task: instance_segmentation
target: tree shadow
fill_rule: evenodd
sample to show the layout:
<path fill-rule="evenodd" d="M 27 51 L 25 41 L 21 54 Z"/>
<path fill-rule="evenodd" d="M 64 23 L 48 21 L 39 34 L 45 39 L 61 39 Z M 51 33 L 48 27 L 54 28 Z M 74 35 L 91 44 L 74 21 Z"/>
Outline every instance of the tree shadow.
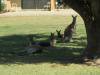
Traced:
<path fill-rule="evenodd" d="M 79 38 L 73 38 L 74 41 L 71 43 L 76 43 L 76 46 L 79 46 L 86 47 L 86 43 L 87 43 L 86 39 L 88 38 L 84 37 L 81 37 Z"/>
<path fill-rule="evenodd" d="M 29 35 L 11 35 L 9 36 L 1 36 L 0 39 L 0 64 L 6 64 L 4 65 L 9 64 L 35 64 L 47 62 L 52 63 L 71 64 L 69 63 L 81 64 L 80 57 L 80 56 L 82 53 L 84 49 L 85 48 L 78 48 L 77 46 L 79 45 L 83 45 L 83 42 L 75 42 L 75 41 L 71 43 L 75 43 L 76 44 L 76 47 L 68 47 L 67 46 L 65 47 L 59 46 L 51 48 L 47 48 L 43 50 L 43 53 L 30 55 L 24 54 L 26 55 L 20 56 L 18 55 L 22 50 L 23 52 L 28 45 L 28 43 L 27 36 Z M 46 41 L 48 41 L 48 37 L 49 37 L 48 35 L 38 34 L 33 34 L 33 35 L 36 39 L 45 38 Z M 76 40 L 80 40 L 80 38 L 78 39 L 77 37 Z M 66 45 L 68 44 L 63 44 Z"/>

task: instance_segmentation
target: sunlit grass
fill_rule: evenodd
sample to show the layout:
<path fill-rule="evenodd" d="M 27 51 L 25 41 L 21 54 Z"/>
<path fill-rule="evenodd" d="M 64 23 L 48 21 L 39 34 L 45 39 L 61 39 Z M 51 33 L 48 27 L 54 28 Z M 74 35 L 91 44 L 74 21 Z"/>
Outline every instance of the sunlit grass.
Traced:
<path fill-rule="evenodd" d="M 82 65 L 74 65 L 76 64 L 63 65 L 52 63 L 53 64 L 49 63 L 45 63 L 41 64 L 42 63 L 38 64 L 32 64 L 18 65 L 12 65 L 8 66 L 10 65 L 6 66 L 8 65 L 4 66 L 6 65 L 0 66 L 0 68 L 3 70 L 0 70 L 0 74 L 5 75 L 62 75 L 60 74 L 67 75 L 76 75 L 74 74 L 79 75 L 99 75 L 100 73 L 100 68 L 94 67 L 87 66 L 89 67 Z"/>
<path fill-rule="evenodd" d="M 64 29 L 67 25 L 71 23 L 71 20 L 72 18 L 68 16 L 61 16 L 63 17 L 59 16 L 37 16 L 37 17 L 35 16 L 33 17 L 13 17 L 7 18 L 9 17 L 0 18 L 0 34 L 2 35 L 6 34 L 4 35 L 20 34 L 24 34 L 35 33 L 33 34 L 37 33 L 41 34 L 42 33 L 46 33 L 44 34 L 48 33 L 47 34 L 51 32 L 55 32 L 56 29 L 59 29 L 64 30 Z M 79 28 L 84 29 L 82 28 L 83 26 L 82 19 L 81 21 L 79 17 L 77 24 L 78 24 L 77 27 L 77 28 L 81 29 Z M 82 30 L 81 32 L 83 32 Z"/>

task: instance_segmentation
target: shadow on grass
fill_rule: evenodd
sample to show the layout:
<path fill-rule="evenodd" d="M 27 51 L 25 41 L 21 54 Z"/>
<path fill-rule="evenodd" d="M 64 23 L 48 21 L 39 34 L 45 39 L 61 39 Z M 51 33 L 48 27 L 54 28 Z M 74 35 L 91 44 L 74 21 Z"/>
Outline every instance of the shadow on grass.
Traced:
<path fill-rule="evenodd" d="M 52 63 L 58 63 L 65 64 L 74 63 L 78 64 L 81 63 L 79 59 L 80 56 L 84 49 L 84 47 L 82 48 L 78 47 L 79 45 L 82 46 L 84 45 L 85 47 L 86 43 L 85 42 L 81 42 L 81 38 L 80 40 L 80 38 L 76 38 L 74 42 L 71 43 L 74 43 L 70 45 L 72 46 L 76 46 L 74 47 L 67 47 L 66 45 L 68 44 L 62 44 L 63 46 L 65 45 L 65 47 L 63 47 L 60 45 L 54 48 L 50 48 L 44 49 L 43 53 L 39 54 L 29 55 L 18 56 L 20 55 L 17 54 L 24 50 L 26 49 L 24 48 L 28 46 L 28 42 L 27 37 L 29 35 L 12 35 L 10 36 L 4 36 L 0 37 L 0 64 L 35 64 L 47 62 Z M 48 40 L 49 35 L 48 37 L 48 35 L 37 34 L 33 36 L 38 39 L 43 38 L 46 40 Z M 80 41 L 80 42 L 76 42 L 79 41 Z"/>

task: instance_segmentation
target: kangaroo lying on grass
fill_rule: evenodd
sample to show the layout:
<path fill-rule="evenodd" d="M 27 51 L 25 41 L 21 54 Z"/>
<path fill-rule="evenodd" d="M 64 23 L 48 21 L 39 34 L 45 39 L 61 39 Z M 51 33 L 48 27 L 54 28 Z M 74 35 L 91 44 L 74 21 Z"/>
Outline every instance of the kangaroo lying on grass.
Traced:
<path fill-rule="evenodd" d="M 50 38 L 49 36 L 50 41 L 46 41 L 36 42 L 33 40 L 33 35 L 29 35 L 28 37 L 29 41 L 29 48 L 27 50 L 28 53 L 39 53 L 43 52 L 43 49 L 49 47 L 54 47 L 56 43 L 56 38 L 54 33 L 51 33 Z"/>

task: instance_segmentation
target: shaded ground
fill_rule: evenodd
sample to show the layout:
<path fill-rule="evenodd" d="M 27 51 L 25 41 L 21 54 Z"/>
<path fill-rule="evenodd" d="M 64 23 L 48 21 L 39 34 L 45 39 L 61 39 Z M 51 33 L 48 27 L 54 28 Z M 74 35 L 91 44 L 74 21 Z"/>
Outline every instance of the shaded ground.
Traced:
<path fill-rule="evenodd" d="M 25 50 L 25 49 L 28 45 L 27 35 L 12 35 L 10 36 L 4 36 L 0 37 L 0 64 L 23 64 L 27 63 L 29 64 L 34 63 L 38 63 L 36 64 L 41 63 L 47 62 L 52 63 L 59 63 L 63 64 L 72 63 L 81 63 L 79 59 L 81 54 L 84 49 L 84 47 L 86 44 L 86 42 L 79 42 L 79 41 L 87 39 L 83 37 L 79 38 L 73 38 L 74 41 L 70 43 L 57 43 L 56 47 L 54 48 L 50 48 L 44 49 L 44 52 L 40 54 L 26 55 L 28 54 L 26 54 L 22 56 L 19 55 L 21 51 Z M 47 35 L 37 34 L 33 36 L 37 38 L 38 39 L 43 38 L 45 39 L 49 37 Z"/>

